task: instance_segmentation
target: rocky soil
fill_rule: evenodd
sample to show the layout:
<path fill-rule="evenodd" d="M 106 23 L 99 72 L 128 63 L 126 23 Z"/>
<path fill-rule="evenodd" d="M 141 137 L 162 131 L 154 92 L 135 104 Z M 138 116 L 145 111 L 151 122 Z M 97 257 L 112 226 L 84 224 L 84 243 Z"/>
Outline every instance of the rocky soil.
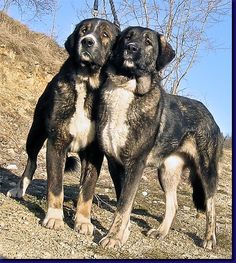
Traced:
<path fill-rule="evenodd" d="M 148 238 L 145 233 L 152 227 L 158 227 L 163 217 L 165 209 L 164 195 L 156 178 L 155 171 L 149 168 L 145 170 L 135 201 L 131 218 L 131 233 L 127 242 L 122 248 L 109 250 L 101 248 L 98 243 L 101 238 L 108 230 L 111 224 L 116 205 L 114 189 L 105 162 L 96 189 L 92 210 L 92 221 L 95 226 L 94 237 L 87 237 L 76 233 L 73 229 L 73 219 L 75 212 L 75 204 L 78 193 L 79 174 L 71 173 L 66 174 L 64 179 L 65 195 L 64 209 L 65 221 L 65 229 L 60 231 L 49 230 L 41 226 L 41 222 L 45 215 L 46 207 L 46 180 L 45 157 L 45 145 L 39 155 L 37 171 L 24 199 L 16 200 L 6 197 L 7 191 L 16 185 L 24 169 L 26 163 L 25 142 L 31 123 L 35 105 L 46 84 L 53 76 L 66 56 L 63 50 L 48 40 L 37 45 L 33 42 L 35 34 L 43 40 L 42 36 L 28 31 L 26 27 L 0 13 L 0 158 L 0 258 L 17 259 L 28 258 L 36 258 L 105 259 L 138 259 L 232 259 L 232 154 L 230 149 L 224 149 L 224 155 L 222 159 L 222 171 L 220 175 L 216 203 L 218 246 L 212 251 L 205 250 L 201 247 L 205 229 L 205 215 L 197 212 L 193 205 L 191 198 L 192 191 L 187 179 L 183 178 L 178 191 L 179 210 L 168 236 L 162 241 Z M 27 45 L 27 39 L 32 41 Z"/>

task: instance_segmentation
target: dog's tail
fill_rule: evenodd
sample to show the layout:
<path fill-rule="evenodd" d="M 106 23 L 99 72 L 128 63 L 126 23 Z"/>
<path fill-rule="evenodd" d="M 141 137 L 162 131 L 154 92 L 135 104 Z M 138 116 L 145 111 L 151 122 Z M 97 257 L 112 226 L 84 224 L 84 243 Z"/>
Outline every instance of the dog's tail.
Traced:
<path fill-rule="evenodd" d="M 190 178 L 191 183 L 193 190 L 192 199 L 193 197 L 193 202 L 197 210 L 205 211 L 206 209 L 206 195 L 203 187 L 202 180 L 200 177 L 200 175 L 195 171 L 191 171 Z"/>
<path fill-rule="evenodd" d="M 70 156 L 68 157 L 67 155 L 65 166 L 65 172 L 79 172 L 80 166 L 80 162 L 78 158 L 74 156 Z"/>

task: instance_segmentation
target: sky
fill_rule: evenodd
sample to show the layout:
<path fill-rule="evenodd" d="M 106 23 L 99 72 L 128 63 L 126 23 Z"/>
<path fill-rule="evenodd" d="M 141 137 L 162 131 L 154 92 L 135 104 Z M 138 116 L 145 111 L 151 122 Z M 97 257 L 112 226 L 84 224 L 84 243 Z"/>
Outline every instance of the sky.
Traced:
<path fill-rule="evenodd" d="M 212 26 L 205 32 L 217 46 L 224 47 L 216 50 L 210 50 L 200 49 L 197 61 L 191 69 L 182 85 L 183 85 L 184 90 L 182 95 L 191 97 L 200 101 L 209 109 L 224 135 L 232 136 L 232 25 L 231 16 L 225 16 L 223 21 Z M 83 10 L 85 5 L 86 0 L 58 0 L 58 7 L 55 21 L 58 43 L 62 46 L 67 38 L 73 30 L 75 25 L 80 22 L 76 10 Z M 28 26 L 32 30 L 48 34 L 52 25 L 52 21 L 51 17 L 44 16 L 40 21 L 30 21 L 27 16 L 21 17 L 16 8 L 11 8 L 7 13 L 14 18 L 19 20 Z M 94 2 L 90 0 L 91 6 L 91 10 Z"/>

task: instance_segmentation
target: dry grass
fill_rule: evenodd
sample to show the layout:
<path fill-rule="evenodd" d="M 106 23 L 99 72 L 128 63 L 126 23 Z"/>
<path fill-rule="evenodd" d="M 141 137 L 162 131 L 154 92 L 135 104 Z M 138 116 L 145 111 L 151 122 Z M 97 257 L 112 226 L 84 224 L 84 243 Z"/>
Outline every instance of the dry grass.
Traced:
<path fill-rule="evenodd" d="M 55 69 L 55 65 L 61 62 L 66 56 L 65 52 L 55 41 L 51 39 L 47 36 L 43 34 L 31 31 L 28 27 L 13 19 L 8 16 L 4 13 L 0 11 L 0 48 L 2 49 L 6 48 L 10 49 L 16 56 L 20 56 L 22 60 L 30 62 L 36 62 L 47 66 L 51 65 L 52 69 Z"/>

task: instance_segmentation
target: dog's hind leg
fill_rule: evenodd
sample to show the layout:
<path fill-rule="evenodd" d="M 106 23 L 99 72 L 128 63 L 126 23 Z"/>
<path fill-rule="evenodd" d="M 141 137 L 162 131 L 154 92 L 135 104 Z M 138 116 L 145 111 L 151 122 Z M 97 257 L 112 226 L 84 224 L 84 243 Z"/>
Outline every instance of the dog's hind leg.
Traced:
<path fill-rule="evenodd" d="M 218 174 L 216 161 L 213 160 L 209 162 L 209 166 L 207 170 L 206 167 L 202 168 L 201 179 L 205 194 L 205 198 L 206 218 L 206 230 L 204 239 L 203 243 L 203 247 L 206 249 L 213 249 L 216 245 L 216 223 L 215 202 L 215 195 L 217 188 L 217 177 L 218 179 L 217 172 Z M 200 195 L 199 198 L 201 198 Z"/>
<path fill-rule="evenodd" d="M 177 188 L 180 181 L 184 165 L 184 159 L 178 155 L 173 154 L 166 158 L 162 166 L 159 170 L 158 176 L 162 188 L 165 193 L 166 207 L 164 219 L 158 229 L 152 229 L 148 231 L 147 235 L 153 238 L 162 239 L 168 234 L 170 228 L 177 210 L 178 209 L 177 196 Z"/>
<path fill-rule="evenodd" d="M 75 223 L 74 227 L 75 231 L 85 235 L 92 235 L 94 227 L 91 222 L 91 210 L 93 197 L 97 180 L 98 179 L 104 155 L 99 149 L 97 142 L 93 142 L 92 145 L 88 146 L 86 150 L 80 155 L 81 161 L 81 169 L 80 190 L 78 198 L 75 219 Z"/>
<path fill-rule="evenodd" d="M 26 145 L 26 150 L 28 157 L 27 164 L 21 178 L 16 187 L 12 189 L 7 192 L 7 196 L 17 198 L 22 198 L 25 194 L 27 188 L 31 182 L 35 171 L 37 167 L 37 157 L 39 152 L 43 145 L 43 144 L 47 137 L 47 134 L 44 128 L 44 126 L 43 122 L 41 122 L 34 120 L 28 135 Z"/>

